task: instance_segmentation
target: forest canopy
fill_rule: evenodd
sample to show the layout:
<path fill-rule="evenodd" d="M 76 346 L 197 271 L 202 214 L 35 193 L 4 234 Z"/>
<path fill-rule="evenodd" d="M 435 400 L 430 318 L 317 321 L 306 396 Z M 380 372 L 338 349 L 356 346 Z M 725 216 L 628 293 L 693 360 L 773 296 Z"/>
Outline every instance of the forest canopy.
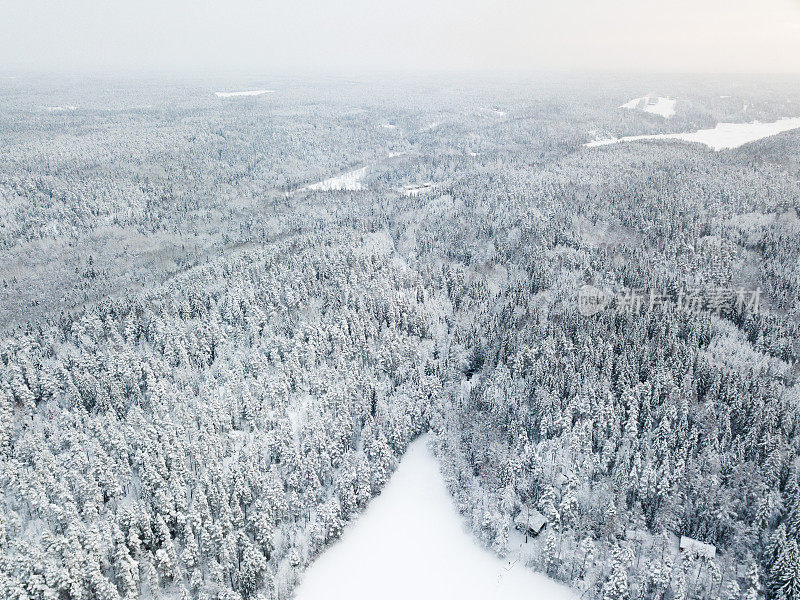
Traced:
<path fill-rule="evenodd" d="M 674 117 L 618 108 L 654 85 L 653 81 L 484 83 L 464 82 L 247 82 L 271 94 L 218 97 L 217 87 L 195 83 L 3 81 L 0 99 L 0 322 L 0 597 L 18 600 L 169 598 L 237 600 L 289 598 L 304 569 L 383 488 L 411 440 L 430 431 L 443 476 L 463 520 L 487 549 L 505 557 L 518 515 L 535 511 L 547 524 L 520 556 L 527 566 L 568 584 L 586 598 L 800 600 L 800 440 L 797 381 L 800 352 L 800 131 L 794 130 L 725 151 L 673 140 L 584 147 L 593 137 L 672 133 L 733 122 L 799 117 L 800 95 L 792 83 L 662 79 L 659 92 L 676 98 Z M 590 316 L 579 310 L 578 293 L 585 285 L 609 297 L 609 304 Z M 678 549 L 681 536 L 714 546 L 715 556 Z M 636 310 L 622 301 L 634 291 L 645 300 Z M 674 301 L 689 294 L 702 298 L 693 306 Z M 736 304 L 737 292 L 758 301 Z"/>

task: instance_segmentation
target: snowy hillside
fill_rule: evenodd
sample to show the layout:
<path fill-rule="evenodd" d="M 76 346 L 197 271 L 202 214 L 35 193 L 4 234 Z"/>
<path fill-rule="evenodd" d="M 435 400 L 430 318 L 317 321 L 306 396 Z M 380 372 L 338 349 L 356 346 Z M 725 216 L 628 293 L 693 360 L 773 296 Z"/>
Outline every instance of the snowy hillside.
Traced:
<path fill-rule="evenodd" d="M 302 577 L 296 595 L 297 600 L 371 600 L 377 597 L 384 599 L 493 600 L 570 600 L 576 597 L 570 590 L 512 560 L 502 560 L 480 547 L 465 529 L 442 480 L 437 461 L 426 444 L 427 436 L 422 436 L 410 445 L 399 466 L 380 496 L 373 500 L 364 513 L 346 529 L 341 539 L 321 555 Z"/>

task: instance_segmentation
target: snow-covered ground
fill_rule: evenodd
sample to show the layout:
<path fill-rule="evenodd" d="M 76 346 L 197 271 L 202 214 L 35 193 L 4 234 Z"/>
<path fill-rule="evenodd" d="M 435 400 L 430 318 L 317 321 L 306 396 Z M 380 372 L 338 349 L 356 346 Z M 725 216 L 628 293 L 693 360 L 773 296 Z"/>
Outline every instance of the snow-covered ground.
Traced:
<path fill-rule="evenodd" d="M 362 180 L 369 170 L 380 164 L 397 157 L 403 156 L 406 152 L 391 152 L 385 157 L 360 168 L 334 176 L 306 186 L 300 189 L 306 190 L 321 191 L 355 191 L 365 189 Z"/>
<path fill-rule="evenodd" d="M 77 107 L 73 105 L 65 105 L 63 106 L 43 106 L 44 110 L 51 112 L 68 112 L 73 111 L 77 109 Z"/>
<path fill-rule="evenodd" d="M 296 591 L 296 600 L 371 600 L 375 599 L 458 600 L 573 600 L 577 597 L 568 589 L 515 563 L 502 560 L 480 547 L 464 529 L 440 474 L 437 462 L 422 437 L 410 445 L 398 468 L 379 497 L 375 498 L 357 521 L 347 527 L 341 539 L 323 553 L 306 571 Z"/>
<path fill-rule="evenodd" d="M 508 113 L 496 107 L 492 107 L 488 109 L 485 109 L 498 116 L 504 116 Z"/>
<path fill-rule="evenodd" d="M 270 93 L 274 93 L 274 90 L 247 90 L 245 91 L 241 91 L 227 92 L 219 91 L 215 92 L 215 96 L 222 98 L 236 97 L 249 96 L 257 96 Z"/>
<path fill-rule="evenodd" d="M 410 197 L 417 196 L 434 188 L 434 182 L 426 182 L 419 184 L 408 184 L 403 187 L 403 195 Z"/>
<path fill-rule="evenodd" d="M 368 167 L 364 167 L 335 176 L 307 186 L 307 189 L 317 191 L 327 191 L 342 190 L 353 191 L 363 189 L 362 179 L 366 173 Z"/>
<path fill-rule="evenodd" d="M 645 97 L 635 98 L 620 106 L 620 108 L 632 109 L 636 109 L 653 114 L 659 115 L 667 119 L 674 116 L 676 100 L 668 97 L 663 97 L 643 96 Z"/>
<path fill-rule="evenodd" d="M 735 148 L 747 143 L 794 129 L 800 128 L 800 117 L 782 119 L 769 123 L 754 122 L 750 123 L 718 123 L 714 129 L 706 129 L 688 133 L 662 134 L 630 136 L 619 138 L 612 138 L 596 139 L 585 144 L 588 147 L 600 146 L 629 141 L 635 141 L 655 139 L 675 139 L 704 144 L 715 150 Z"/>

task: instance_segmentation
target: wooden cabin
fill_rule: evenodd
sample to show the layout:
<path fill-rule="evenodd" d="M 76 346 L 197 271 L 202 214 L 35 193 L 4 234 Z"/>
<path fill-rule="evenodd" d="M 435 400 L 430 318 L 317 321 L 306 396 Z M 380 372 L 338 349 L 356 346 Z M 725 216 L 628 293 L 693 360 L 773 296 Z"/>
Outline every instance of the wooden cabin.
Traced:
<path fill-rule="evenodd" d="M 523 508 L 514 520 L 515 528 L 530 537 L 536 537 L 547 526 L 547 519 L 541 513 L 534 509 Z"/>

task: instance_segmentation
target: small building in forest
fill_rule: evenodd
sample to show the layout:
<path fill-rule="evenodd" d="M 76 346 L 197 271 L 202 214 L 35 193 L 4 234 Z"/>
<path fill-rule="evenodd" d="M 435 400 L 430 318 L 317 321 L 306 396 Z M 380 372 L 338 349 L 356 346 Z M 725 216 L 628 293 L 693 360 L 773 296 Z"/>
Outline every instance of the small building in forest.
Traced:
<path fill-rule="evenodd" d="M 523 508 L 514 520 L 515 528 L 528 536 L 535 537 L 547 526 L 547 519 L 538 511 L 534 509 Z"/>
<path fill-rule="evenodd" d="M 694 539 L 686 536 L 681 536 L 679 547 L 682 552 L 688 552 L 696 555 L 702 558 L 713 559 L 716 554 L 716 550 L 715 546 Z"/>
<path fill-rule="evenodd" d="M 560 491 L 564 489 L 564 488 L 571 479 L 574 479 L 574 473 L 569 469 L 560 472 L 553 478 L 553 486 L 556 490 Z"/>

